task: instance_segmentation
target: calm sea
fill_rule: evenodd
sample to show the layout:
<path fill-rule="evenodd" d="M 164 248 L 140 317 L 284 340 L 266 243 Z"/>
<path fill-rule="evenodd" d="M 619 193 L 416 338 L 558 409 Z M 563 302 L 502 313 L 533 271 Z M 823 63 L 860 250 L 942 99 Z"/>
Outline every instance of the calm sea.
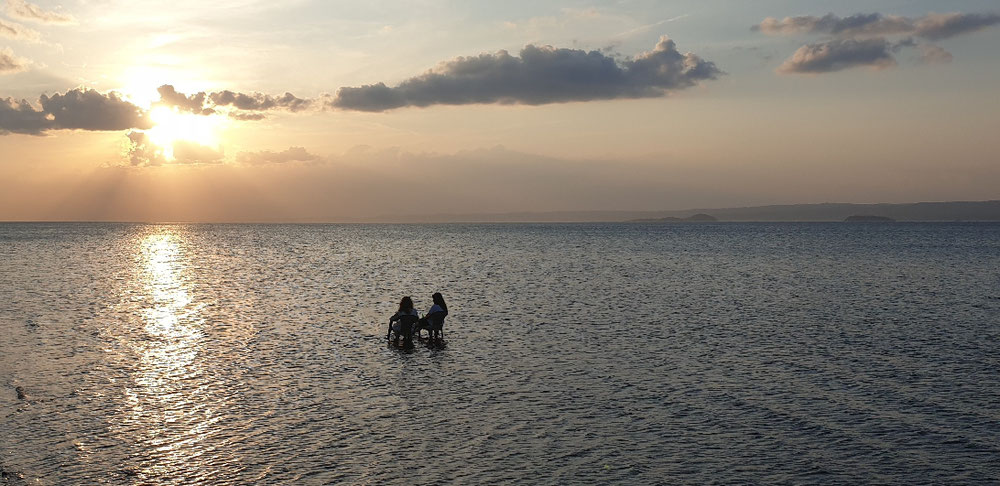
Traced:
<path fill-rule="evenodd" d="M 0 224 L 0 484 L 424 484 L 995 483 L 1000 482 L 1000 224 L 890 224 L 224 225 Z M 449 306 L 444 347 L 404 350 L 386 346 L 385 325 L 401 296 L 410 295 L 426 311 L 434 291 L 442 292 Z"/>

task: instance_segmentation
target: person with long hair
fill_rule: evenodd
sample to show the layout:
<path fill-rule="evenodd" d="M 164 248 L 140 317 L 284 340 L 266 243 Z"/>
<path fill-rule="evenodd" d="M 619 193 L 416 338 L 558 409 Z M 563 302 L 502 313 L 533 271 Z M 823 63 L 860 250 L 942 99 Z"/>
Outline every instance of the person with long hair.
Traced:
<path fill-rule="evenodd" d="M 390 331 L 387 335 L 387 338 L 394 331 L 396 334 L 397 342 L 401 333 L 407 343 L 411 342 L 412 329 L 407 329 L 408 325 L 404 325 L 404 320 L 410 320 L 403 318 L 408 316 L 415 318 L 420 316 L 415 308 L 411 297 L 405 296 L 400 301 L 398 311 L 389 319 Z M 412 323 L 415 319 L 409 321 Z"/>
<path fill-rule="evenodd" d="M 447 306 L 440 292 L 435 292 L 432 296 L 433 305 L 428 310 L 424 317 L 419 321 L 418 326 L 427 329 L 429 333 L 429 339 L 432 343 L 436 339 L 441 341 L 443 333 L 442 330 L 444 318 L 448 314 Z"/>
<path fill-rule="evenodd" d="M 440 292 L 435 292 L 432 296 L 433 305 L 429 309 L 426 315 L 430 315 L 436 312 L 447 312 L 447 306 Z"/>

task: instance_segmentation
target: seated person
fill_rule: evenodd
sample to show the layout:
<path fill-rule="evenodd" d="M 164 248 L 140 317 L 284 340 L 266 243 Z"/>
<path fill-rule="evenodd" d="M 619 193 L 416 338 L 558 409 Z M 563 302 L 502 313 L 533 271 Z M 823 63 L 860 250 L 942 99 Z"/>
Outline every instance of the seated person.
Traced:
<path fill-rule="evenodd" d="M 443 315 L 447 315 L 447 306 L 441 293 L 437 292 L 432 295 L 433 305 L 428 310 L 425 316 L 418 322 L 417 329 L 430 329 L 430 324 L 429 319 L 437 317 L 435 314 L 443 313 Z M 431 329 L 431 338 L 434 338 L 434 331 Z M 439 328 L 436 332 L 440 332 Z"/>
<path fill-rule="evenodd" d="M 417 317 L 418 313 L 415 308 L 411 298 L 406 296 L 401 299 L 398 310 L 390 319 L 390 323 L 391 329 L 397 333 L 397 337 L 402 332 L 400 320 L 402 316 L 412 316 Z"/>
<path fill-rule="evenodd" d="M 428 310 L 425 316 L 429 316 L 438 312 L 447 312 L 447 306 L 445 302 L 441 293 L 437 292 L 432 295 L 433 304 Z"/>

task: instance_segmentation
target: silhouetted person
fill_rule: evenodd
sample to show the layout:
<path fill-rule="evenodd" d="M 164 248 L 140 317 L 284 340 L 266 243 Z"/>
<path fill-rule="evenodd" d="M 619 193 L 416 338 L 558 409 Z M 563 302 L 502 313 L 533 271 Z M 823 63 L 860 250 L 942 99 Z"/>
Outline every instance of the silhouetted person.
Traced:
<path fill-rule="evenodd" d="M 441 341 L 443 333 L 442 331 L 444 318 L 448 313 L 446 304 L 441 293 L 437 292 L 432 295 L 433 304 L 428 310 L 425 316 L 420 321 L 418 325 L 429 330 L 429 339 L 432 343 L 436 339 Z"/>
<path fill-rule="evenodd" d="M 387 334 L 387 340 L 394 330 L 396 337 L 394 344 L 398 346 L 399 336 L 403 336 L 405 346 L 412 346 L 412 338 L 413 324 L 416 323 L 419 317 L 412 300 L 408 295 L 401 299 L 398 311 L 389 319 L 390 330 Z"/>

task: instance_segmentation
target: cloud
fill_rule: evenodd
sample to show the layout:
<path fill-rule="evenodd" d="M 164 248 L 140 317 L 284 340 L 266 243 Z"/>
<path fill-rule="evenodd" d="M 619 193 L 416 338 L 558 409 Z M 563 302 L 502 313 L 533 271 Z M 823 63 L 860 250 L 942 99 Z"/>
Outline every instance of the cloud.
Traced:
<path fill-rule="evenodd" d="M 2 48 L 0 51 L 0 75 L 6 74 L 10 74 L 26 70 L 30 62 L 29 60 L 16 56 L 10 48 Z"/>
<path fill-rule="evenodd" d="M 242 164 L 247 165 L 278 164 L 299 161 L 314 161 L 319 159 L 320 157 L 314 154 L 309 153 L 302 147 L 291 147 L 281 152 L 266 151 L 252 152 L 242 152 L 237 157 L 237 161 Z"/>
<path fill-rule="evenodd" d="M 40 102 L 43 112 L 52 115 L 53 129 L 75 129 L 104 131 L 121 130 L 132 128 L 148 128 L 152 125 L 146 113 L 136 106 L 121 98 L 114 91 L 104 95 L 95 90 L 73 89 L 61 95 L 57 93 L 51 96 L 41 95 Z"/>
<path fill-rule="evenodd" d="M 161 165 L 167 162 L 166 156 L 162 147 L 155 144 L 151 141 L 146 133 L 137 130 L 133 130 L 125 134 L 128 140 L 124 156 L 132 166 L 152 166 Z"/>
<path fill-rule="evenodd" d="M 651 98 L 665 96 L 668 91 L 691 87 L 704 80 L 714 79 L 723 74 L 714 64 L 690 53 L 681 54 L 669 38 L 663 36 L 653 50 L 621 62 L 600 52 L 529 45 L 522 49 L 519 56 L 512 56 L 506 51 L 472 57 L 460 57 L 444 63 L 422 75 L 408 79 L 393 88 L 381 83 L 356 87 L 342 87 L 330 103 L 334 108 L 374 112 L 413 106 L 484 104 L 492 103 L 538 105 L 552 103 L 629 98 Z"/>
<path fill-rule="evenodd" d="M 275 109 L 284 109 L 294 112 L 305 110 L 312 106 L 312 101 L 299 98 L 287 92 L 282 96 L 274 96 L 258 93 L 245 94 L 227 90 L 211 93 L 208 99 L 216 106 L 232 106 L 241 110 L 258 111 L 265 111 Z"/>
<path fill-rule="evenodd" d="M 1000 23 L 1000 14 L 971 14 L 949 13 L 947 14 L 930 14 L 916 21 L 915 35 L 931 40 L 940 40 L 971 32 L 977 31 Z"/>
<path fill-rule="evenodd" d="M 6 12 L 12 17 L 24 20 L 48 24 L 73 24 L 77 22 L 73 16 L 50 10 L 46 10 L 39 6 L 22 0 L 7 0 Z"/>
<path fill-rule="evenodd" d="M 12 133 L 39 135 L 49 128 L 52 122 L 47 118 L 47 114 L 41 111 L 37 111 L 25 100 L 17 100 L 10 98 L 0 99 L 0 135 L 4 135 Z"/>
<path fill-rule="evenodd" d="M 893 45 L 884 38 L 858 40 L 852 39 L 839 39 L 802 46 L 777 69 L 782 73 L 820 73 L 831 72 L 859 66 L 868 66 L 876 68 L 883 68 L 893 66 L 896 62 L 892 53 Z"/>
<path fill-rule="evenodd" d="M 103 95 L 95 90 L 78 88 L 62 94 L 56 93 L 51 96 L 43 95 L 39 98 L 40 111 L 25 100 L 17 100 L 10 98 L 0 99 L 0 134 L 14 133 L 39 135 L 49 130 L 69 129 L 99 131 L 125 130 L 132 128 L 146 129 L 152 126 L 147 113 L 140 108 L 119 97 L 114 91 Z"/>
<path fill-rule="evenodd" d="M 750 29 L 770 35 L 812 34 L 827 34 L 835 36 L 833 40 L 802 46 L 777 69 L 782 73 L 817 73 L 830 72 L 858 66 L 868 66 L 882 68 L 897 64 L 892 53 L 903 47 L 918 47 L 921 52 L 920 61 L 927 63 L 946 63 L 951 61 L 953 56 L 942 48 L 929 44 L 919 44 L 913 39 L 941 40 L 987 28 L 1000 23 L 1000 15 L 989 13 L 956 13 L 941 14 L 933 13 L 920 17 L 907 17 L 877 13 L 852 15 L 847 17 L 840 17 L 831 13 L 821 17 L 813 16 L 787 17 L 781 20 L 770 16 Z M 885 36 L 906 35 L 907 37 L 893 44 Z"/>
<path fill-rule="evenodd" d="M 920 58 L 921 62 L 929 64 L 935 64 L 948 63 L 953 60 L 952 54 L 943 48 L 937 46 L 926 44 L 922 44 L 918 46 L 920 53 Z"/>
<path fill-rule="evenodd" d="M 786 17 L 781 20 L 771 17 L 766 18 L 760 24 L 753 26 L 752 30 L 762 32 L 769 35 L 787 35 L 805 33 L 822 33 L 846 36 L 859 35 L 879 35 L 911 33 L 913 29 L 913 20 L 904 17 L 891 15 L 885 16 L 879 13 L 865 14 L 857 14 L 841 18 L 831 13 L 821 17 L 809 16 Z"/>
<path fill-rule="evenodd" d="M 41 41 L 41 34 L 36 31 L 17 23 L 5 21 L 0 18 L 0 37 L 6 38 L 19 41 L 31 42 L 36 43 Z"/>
<path fill-rule="evenodd" d="M 154 143 L 145 132 L 138 130 L 133 130 L 126 134 L 127 140 L 124 152 L 124 158 L 133 166 L 158 166 L 168 164 L 215 164 L 222 163 L 224 159 L 224 150 L 218 149 L 189 141 L 181 140 L 174 141 L 169 151 Z"/>
<path fill-rule="evenodd" d="M 235 120 L 250 121 L 266 118 L 262 112 L 277 110 L 296 112 L 326 106 L 349 110 L 376 112 L 408 106 L 454 105 L 495 103 L 537 105 L 551 103 L 628 98 L 651 98 L 664 96 L 670 91 L 691 87 L 704 80 L 714 79 L 723 74 L 714 64 L 690 53 L 680 54 L 672 40 L 663 36 L 653 50 L 623 61 L 602 52 L 528 45 L 515 57 L 504 51 L 472 57 L 462 57 L 443 63 L 437 68 L 393 87 L 380 83 L 358 87 L 341 87 L 334 98 L 303 99 L 287 92 L 281 96 L 225 90 L 216 92 L 188 94 L 180 93 L 171 85 L 162 85 L 158 90 L 160 97 L 158 104 L 197 114 L 213 114 L 220 110 Z"/>
<path fill-rule="evenodd" d="M 831 13 L 821 17 L 813 16 L 787 17 L 781 20 L 770 16 L 750 29 L 771 35 L 814 34 L 830 34 L 842 37 L 865 36 L 912 35 L 931 40 L 940 40 L 983 29 L 1000 23 L 1000 15 L 989 13 L 957 13 L 929 14 L 922 17 L 913 18 L 894 15 L 884 15 L 879 13 L 857 14 L 846 17 L 840 17 Z"/>
<path fill-rule="evenodd" d="M 172 85 L 162 85 L 157 90 L 161 98 L 159 104 L 176 107 L 184 111 L 188 111 L 197 114 L 209 115 L 215 112 L 210 108 L 205 108 L 206 93 L 200 92 L 194 95 L 187 96 L 176 91 Z"/>
<path fill-rule="evenodd" d="M 275 96 L 258 93 L 241 93 L 228 90 L 210 93 L 200 92 L 190 95 L 180 93 L 171 85 L 163 85 L 158 88 L 160 99 L 157 104 L 167 106 L 177 107 L 178 109 L 196 114 L 208 115 L 216 113 L 216 107 L 230 107 L 241 111 L 233 111 L 228 113 L 229 117 L 237 120 L 248 121 L 264 119 L 265 115 L 258 112 L 274 110 L 285 110 L 293 112 L 299 112 L 315 106 L 315 101 L 299 98 L 288 92 L 281 96 Z"/>

